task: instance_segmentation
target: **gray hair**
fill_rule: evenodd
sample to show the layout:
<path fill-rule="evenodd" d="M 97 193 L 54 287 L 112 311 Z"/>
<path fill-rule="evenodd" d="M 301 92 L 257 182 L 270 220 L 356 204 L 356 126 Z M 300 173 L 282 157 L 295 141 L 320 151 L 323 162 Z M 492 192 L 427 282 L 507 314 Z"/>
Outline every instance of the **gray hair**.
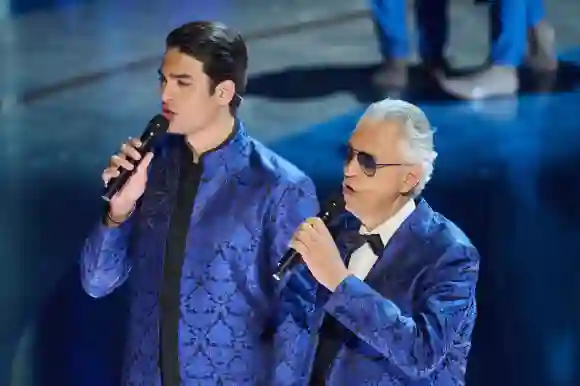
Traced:
<path fill-rule="evenodd" d="M 431 178 L 437 153 L 434 149 L 434 130 L 423 111 L 418 107 L 406 101 L 387 98 L 381 101 L 375 102 L 368 107 L 362 117 L 375 120 L 394 121 L 399 122 L 407 144 L 407 161 L 411 163 L 416 163 L 422 165 L 422 174 L 417 185 L 411 193 L 415 197 L 421 193 Z"/>

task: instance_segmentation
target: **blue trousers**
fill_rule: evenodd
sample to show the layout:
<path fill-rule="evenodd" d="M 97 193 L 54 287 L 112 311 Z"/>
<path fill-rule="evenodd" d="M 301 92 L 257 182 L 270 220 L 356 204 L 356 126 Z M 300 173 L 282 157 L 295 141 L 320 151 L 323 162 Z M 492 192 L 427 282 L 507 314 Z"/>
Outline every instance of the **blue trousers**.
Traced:
<path fill-rule="evenodd" d="M 494 63 L 499 64 L 518 66 L 522 61 L 525 55 L 527 40 L 527 29 L 535 25 L 545 17 L 545 11 L 542 0 L 488 0 L 491 6 L 491 22 L 492 38 L 491 58 Z M 371 9 L 377 30 L 380 49 L 383 57 L 397 59 L 410 57 L 410 50 L 408 27 L 406 22 L 407 12 L 407 0 L 370 0 Z M 444 57 L 448 34 L 448 0 L 416 0 L 415 5 L 418 33 L 418 51 L 423 61 L 438 61 Z"/>
<path fill-rule="evenodd" d="M 522 62 L 526 53 L 528 29 L 537 25 L 545 16 L 545 9 L 543 4 L 543 0 L 491 0 L 490 18 L 491 22 L 491 59 L 494 64 L 504 65 L 519 66 Z"/>

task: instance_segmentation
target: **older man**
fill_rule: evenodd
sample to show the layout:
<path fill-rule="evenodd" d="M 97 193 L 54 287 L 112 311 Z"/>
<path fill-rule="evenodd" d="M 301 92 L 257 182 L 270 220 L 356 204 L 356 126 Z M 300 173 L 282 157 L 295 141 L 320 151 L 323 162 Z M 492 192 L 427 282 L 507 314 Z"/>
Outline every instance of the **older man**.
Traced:
<path fill-rule="evenodd" d="M 291 244 L 302 256 L 305 264 L 292 273 L 283 293 L 287 313 L 280 329 L 287 336 L 295 334 L 295 345 L 286 348 L 283 361 L 290 385 L 463 385 L 472 332 L 476 316 L 475 292 L 478 275 L 479 257 L 477 251 L 462 231 L 449 220 L 435 211 L 419 196 L 432 174 L 436 154 L 433 143 L 433 131 L 427 118 L 419 108 L 407 102 L 387 99 L 370 106 L 359 122 L 349 141 L 344 169 L 343 192 L 347 210 L 339 220 L 327 228 L 319 218 L 310 218 L 299 227 Z"/>

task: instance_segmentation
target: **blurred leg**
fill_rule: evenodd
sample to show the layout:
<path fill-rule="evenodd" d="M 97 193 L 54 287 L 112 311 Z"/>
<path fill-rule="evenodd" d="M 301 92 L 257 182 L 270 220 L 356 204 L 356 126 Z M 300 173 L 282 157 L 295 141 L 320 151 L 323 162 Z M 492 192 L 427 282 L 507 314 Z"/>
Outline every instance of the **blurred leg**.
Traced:
<path fill-rule="evenodd" d="M 517 68 L 523 60 L 526 51 L 527 43 L 526 8 L 526 0 L 498 0 L 491 3 L 491 28 L 492 35 L 491 60 L 491 66 L 486 70 L 464 77 L 452 79 L 441 77 L 440 82 L 442 88 L 454 96 L 464 99 L 482 99 L 495 96 L 515 95 L 519 87 L 519 80 L 517 74 Z"/>
<path fill-rule="evenodd" d="M 381 68 L 373 77 L 373 83 L 378 87 L 385 90 L 398 89 L 406 87 L 407 83 L 407 64 L 410 52 L 408 32 L 406 20 L 407 16 L 407 0 L 371 0 L 370 3 L 374 22 L 383 61 Z"/>
<path fill-rule="evenodd" d="M 545 19 L 546 14 L 544 5 L 543 0 L 526 0 L 526 16 L 527 14 L 526 20 L 528 28 L 536 27 L 539 23 Z"/>
<path fill-rule="evenodd" d="M 415 2 L 419 40 L 419 52 L 422 59 L 425 64 L 441 65 L 444 61 L 448 35 L 448 0 L 416 0 Z"/>
<path fill-rule="evenodd" d="M 492 64 L 497 65 L 515 67 L 519 66 L 522 62 L 526 52 L 527 42 L 527 15 L 526 4 L 527 0 L 500 0 L 492 3 L 491 8 L 491 29 L 492 37 L 491 58 Z"/>
<path fill-rule="evenodd" d="M 556 52 L 555 33 L 554 29 L 545 21 L 546 14 L 543 0 L 526 0 L 526 13 L 527 35 L 527 55 L 525 59 L 525 64 L 530 68 L 537 71 L 553 71 L 557 69 L 558 65 Z"/>
<path fill-rule="evenodd" d="M 370 0 L 372 14 L 375 24 L 382 56 L 386 59 L 407 59 L 409 55 L 409 42 L 406 18 L 406 0 Z"/>

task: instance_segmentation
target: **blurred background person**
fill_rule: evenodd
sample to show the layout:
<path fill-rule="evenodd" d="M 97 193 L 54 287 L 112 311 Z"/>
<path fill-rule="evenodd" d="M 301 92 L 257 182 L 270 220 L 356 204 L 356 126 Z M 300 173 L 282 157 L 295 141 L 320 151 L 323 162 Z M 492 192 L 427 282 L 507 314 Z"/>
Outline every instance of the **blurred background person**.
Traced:
<path fill-rule="evenodd" d="M 514 94 L 518 91 L 520 84 L 518 76 L 518 69 L 523 65 L 537 74 L 555 71 L 558 64 L 555 50 L 556 46 L 554 30 L 546 20 L 546 15 L 543 0 L 499 0 L 490 2 L 490 18 L 492 25 L 490 62 L 489 67 L 482 71 L 467 76 L 455 78 L 447 78 L 444 74 L 439 76 L 439 81 L 443 89 L 451 94 L 463 99 L 479 99 L 497 96 Z"/>
<path fill-rule="evenodd" d="M 374 83 L 384 89 L 394 88 L 398 89 L 406 87 L 408 82 L 408 74 L 411 46 L 407 21 L 409 3 L 405 0 L 371 0 L 370 2 L 373 19 L 383 61 L 381 68 L 374 76 Z M 421 65 L 429 72 L 436 71 L 446 67 L 445 58 L 445 49 L 447 44 L 448 26 L 448 0 L 414 0 L 418 41 L 418 53 L 421 60 Z"/>
<path fill-rule="evenodd" d="M 491 2 L 490 7 L 492 39 L 489 68 L 468 76 L 458 77 L 447 77 L 450 68 L 446 58 L 446 52 L 449 29 L 448 0 L 415 0 L 414 5 L 415 9 L 418 40 L 418 51 L 422 67 L 438 81 L 443 89 L 455 96 L 464 99 L 478 99 L 498 95 L 509 95 L 515 93 L 519 86 L 517 70 L 520 65 L 524 64 L 536 72 L 554 71 L 557 67 L 557 60 L 555 54 L 555 36 L 553 28 L 546 22 L 542 0 L 500 0 Z M 406 87 L 408 82 L 408 71 L 410 52 L 409 36 L 407 22 L 407 2 L 402 0 L 371 0 L 371 9 L 383 60 L 381 68 L 374 77 L 375 84 L 384 89 Z"/>

